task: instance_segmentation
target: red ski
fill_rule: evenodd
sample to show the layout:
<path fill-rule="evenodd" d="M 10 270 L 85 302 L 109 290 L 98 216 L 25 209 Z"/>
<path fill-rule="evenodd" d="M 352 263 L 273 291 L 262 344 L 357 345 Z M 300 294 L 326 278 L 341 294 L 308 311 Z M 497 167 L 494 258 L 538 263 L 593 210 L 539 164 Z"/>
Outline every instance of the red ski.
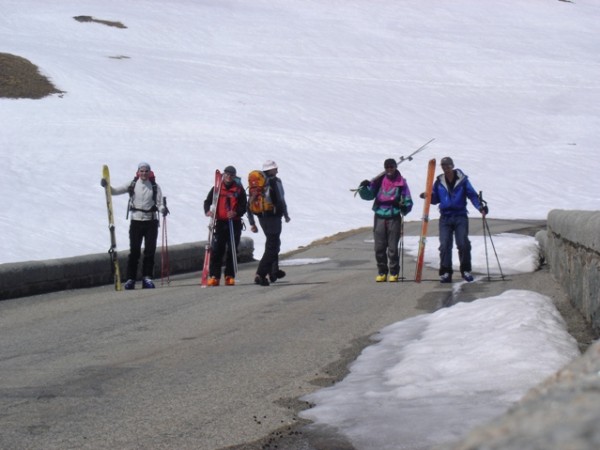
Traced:
<path fill-rule="evenodd" d="M 216 211 L 222 179 L 222 175 L 220 171 L 216 169 L 215 173 L 215 177 L 212 202 L 210 210 L 212 213 L 209 223 L 209 230 L 208 239 L 205 246 L 205 251 L 201 281 L 201 285 L 203 288 L 208 286 L 209 269 L 213 248 L 213 240 L 216 223 Z"/>
<path fill-rule="evenodd" d="M 436 159 L 431 159 L 428 164 L 428 168 L 426 181 L 424 205 L 421 231 L 419 243 L 415 276 L 415 280 L 417 283 L 421 282 L 427 234 L 431 201 L 432 190 L 434 178 Z"/>

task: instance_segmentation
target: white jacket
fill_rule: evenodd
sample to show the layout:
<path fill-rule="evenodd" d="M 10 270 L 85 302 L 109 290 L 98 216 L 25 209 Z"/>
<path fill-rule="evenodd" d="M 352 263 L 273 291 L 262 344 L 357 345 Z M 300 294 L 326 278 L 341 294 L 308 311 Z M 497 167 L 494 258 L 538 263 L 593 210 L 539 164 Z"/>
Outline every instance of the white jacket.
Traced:
<path fill-rule="evenodd" d="M 149 180 L 143 181 L 139 178 L 135 184 L 133 196 L 131 197 L 129 205 L 131 217 L 131 220 L 142 221 L 154 220 L 158 219 L 158 212 L 164 213 L 165 209 L 163 202 L 161 187 L 157 184 L 156 206 L 158 211 L 151 211 L 155 205 L 153 198 L 153 188 L 152 184 Z M 128 184 L 114 188 L 111 186 L 112 195 L 121 195 L 129 192 L 130 182 Z"/>

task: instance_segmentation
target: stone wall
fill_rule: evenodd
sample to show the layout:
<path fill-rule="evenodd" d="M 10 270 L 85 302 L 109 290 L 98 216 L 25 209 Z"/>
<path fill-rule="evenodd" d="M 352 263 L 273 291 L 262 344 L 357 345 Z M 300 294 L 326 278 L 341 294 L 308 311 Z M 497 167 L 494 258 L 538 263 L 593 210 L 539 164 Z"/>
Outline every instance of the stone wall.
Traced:
<path fill-rule="evenodd" d="M 85 288 L 113 283 L 112 266 L 108 253 L 102 253 L 61 259 L 0 264 L 0 300 L 33 295 L 62 290 Z M 189 272 L 201 271 L 203 264 L 205 248 L 205 241 L 171 246 L 168 249 L 170 275 Z M 239 262 L 249 262 L 253 260 L 254 243 L 249 237 L 242 237 L 239 248 Z M 119 251 L 119 263 L 121 274 L 125 274 L 128 251 Z M 159 248 L 156 253 L 155 268 L 155 278 L 160 278 L 162 256 Z"/>
<path fill-rule="evenodd" d="M 546 237 L 544 244 L 544 249 L 546 260 L 554 277 L 561 285 L 572 302 L 581 312 L 596 332 L 600 331 L 600 212 L 586 211 L 552 210 L 548 216 Z"/>
<path fill-rule="evenodd" d="M 572 449 L 583 450 L 595 450 L 600 448 L 600 359 L 600 340 L 590 346 L 582 357 L 578 358 L 539 385 L 529 391 L 526 396 L 506 413 L 475 429 L 459 442 L 437 446 L 435 450 L 524 450 L 533 449 L 556 450 Z M 547 230 L 539 232 L 536 237 L 541 246 L 552 275 L 559 283 L 571 302 L 594 328 L 597 333 L 600 328 L 600 212 L 553 210 L 548 215 Z"/>

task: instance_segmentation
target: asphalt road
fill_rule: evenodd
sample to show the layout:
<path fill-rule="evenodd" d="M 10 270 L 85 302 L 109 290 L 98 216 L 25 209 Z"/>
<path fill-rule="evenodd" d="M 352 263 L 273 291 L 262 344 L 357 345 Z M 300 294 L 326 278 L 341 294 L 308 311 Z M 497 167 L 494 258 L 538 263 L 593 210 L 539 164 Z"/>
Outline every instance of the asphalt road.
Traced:
<path fill-rule="evenodd" d="M 289 276 L 266 288 L 252 284 L 256 263 L 241 264 L 236 287 L 200 288 L 199 273 L 171 278 L 170 284 L 151 289 L 115 293 L 111 286 L 64 292 L 0 302 L 0 449 L 169 449 L 352 448 L 331 436 L 312 436 L 304 431 L 296 413 L 307 406 L 297 398 L 343 378 L 347 366 L 370 341 L 369 337 L 386 325 L 460 301 L 495 295 L 512 288 L 532 289 L 563 301 L 562 293 L 546 271 L 489 282 L 470 283 L 458 294 L 452 294 L 452 287 L 437 282 L 437 271 L 425 269 L 423 283 L 414 283 L 414 260 L 405 257 L 404 283 L 374 283 L 376 273 L 370 229 L 346 233 L 286 256 L 290 259 L 329 258 L 324 262 L 286 267 Z M 493 233 L 510 231 L 533 235 L 544 222 L 489 220 Z M 418 234 L 419 223 L 407 223 L 406 234 Z M 481 221 L 473 220 L 470 234 L 481 234 Z M 429 228 L 435 236 L 437 224 L 433 221 Z M 437 238 L 432 236 L 427 245 L 437 245 Z"/>

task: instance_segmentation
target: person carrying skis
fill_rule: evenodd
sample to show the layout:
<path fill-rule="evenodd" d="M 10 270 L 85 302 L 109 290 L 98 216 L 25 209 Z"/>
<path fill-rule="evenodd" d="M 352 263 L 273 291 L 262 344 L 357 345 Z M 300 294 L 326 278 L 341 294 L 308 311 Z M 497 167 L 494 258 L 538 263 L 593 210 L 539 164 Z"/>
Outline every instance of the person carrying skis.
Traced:
<path fill-rule="evenodd" d="M 129 193 L 130 197 L 127 216 L 131 211 L 131 217 L 129 233 L 130 243 L 130 250 L 127 267 L 127 279 L 123 289 L 130 290 L 135 289 L 139 260 L 141 256 L 142 240 L 144 244 L 144 254 L 142 266 L 142 288 L 155 288 L 153 280 L 154 264 L 159 225 L 158 212 L 165 216 L 170 213 L 163 203 L 163 196 L 160 186 L 156 183 L 155 178 L 150 166 L 147 162 L 140 162 L 134 179 L 129 183 L 119 187 L 111 187 L 113 196 Z M 102 178 L 101 184 L 104 188 L 107 182 Z"/>
<path fill-rule="evenodd" d="M 259 263 L 255 277 L 255 283 L 263 286 L 267 286 L 278 279 L 283 278 L 286 274 L 284 271 L 279 269 L 279 255 L 281 243 L 280 237 L 282 230 L 282 217 L 285 219 L 286 223 L 290 222 L 282 182 L 277 176 L 278 170 L 277 164 L 273 160 L 268 160 L 262 165 L 262 170 L 266 176 L 265 189 L 270 207 L 259 213 L 253 213 L 248 207 L 248 216 L 252 232 L 257 234 L 258 230 L 255 222 L 254 215 L 257 216 L 261 227 L 266 237 L 265 248 L 263 255 Z"/>
<path fill-rule="evenodd" d="M 401 237 L 403 216 L 407 215 L 412 209 L 413 203 L 408 183 L 398 170 L 396 160 L 387 158 L 384 162 L 385 172 L 372 180 L 361 181 L 358 193 L 363 200 L 374 200 L 372 208 L 374 212 L 374 225 L 373 229 L 375 257 L 378 271 L 375 282 L 398 282 L 400 269 L 399 248 L 399 241 Z"/>
<path fill-rule="evenodd" d="M 235 271 L 234 258 L 238 258 L 233 252 L 237 253 L 243 225 L 242 218 L 246 211 L 247 205 L 247 196 L 241 181 L 236 175 L 236 169 L 232 166 L 227 166 L 224 171 L 215 212 L 211 211 L 214 189 L 213 185 L 204 202 L 204 209 L 206 216 L 211 217 L 214 213 L 216 219 L 213 240 L 213 250 L 210 262 L 208 286 L 219 286 L 221 277 L 223 261 L 225 255 L 225 285 L 230 286 L 235 285 Z M 233 230 L 235 249 L 231 246 L 231 230 Z"/>
<path fill-rule="evenodd" d="M 471 259 L 471 244 L 468 238 L 469 226 L 467 206 L 467 197 L 473 205 L 485 218 L 488 209 L 480 203 L 477 193 L 471 184 L 467 176 L 459 169 L 455 169 L 453 159 L 445 156 L 441 161 L 442 173 L 435 180 L 432 191 L 431 204 L 439 204 L 440 217 L 439 221 L 440 261 L 439 274 L 441 283 L 451 283 L 453 272 L 452 256 L 453 244 L 455 238 L 459 256 L 461 276 L 467 282 L 473 282 Z M 420 195 L 424 198 L 424 194 Z"/>

